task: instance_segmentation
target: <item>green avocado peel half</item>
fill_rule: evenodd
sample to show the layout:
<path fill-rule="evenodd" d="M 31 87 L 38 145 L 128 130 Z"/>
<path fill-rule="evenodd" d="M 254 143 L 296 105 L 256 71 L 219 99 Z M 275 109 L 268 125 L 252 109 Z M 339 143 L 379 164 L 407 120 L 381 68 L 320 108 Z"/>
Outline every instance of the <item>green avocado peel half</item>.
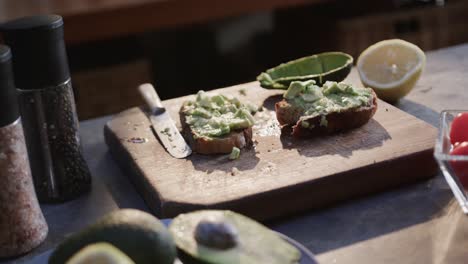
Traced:
<path fill-rule="evenodd" d="M 257 79 L 262 87 L 272 89 L 287 89 L 292 81 L 298 81 L 315 80 L 317 84 L 321 86 L 327 81 L 332 81 L 341 82 L 347 77 L 351 70 L 353 63 L 353 58 L 351 55 L 341 52 L 325 52 L 293 60 L 279 65 L 273 68 L 269 69 L 257 76 Z"/>
<path fill-rule="evenodd" d="M 178 256 L 185 264 L 248 264 L 257 263 L 280 264 L 294 264 L 298 263 L 301 257 L 300 251 L 284 240 L 273 231 L 253 220 L 249 218 L 231 211 L 215 210 L 203 210 L 179 215 L 173 220 L 169 228 L 178 249 Z"/>
<path fill-rule="evenodd" d="M 152 215 L 142 211 L 134 209 L 122 209 L 108 213 L 95 223 L 76 233 L 70 236 L 56 248 L 49 258 L 48 264 L 63 264 L 75 254 L 88 245 L 103 242 L 108 243 L 115 247 L 130 258 L 134 262 L 138 264 L 173 264 L 176 257 L 176 248 L 172 236 L 161 221 L 156 218 Z"/>
<path fill-rule="evenodd" d="M 86 246 L 72 256 L 65 264 L 88 264 L 92 263 L 101 264 L 136 264 L 129 257 L 117 248 L 111 244 L 104 242 L 97 242 L 99 243 L 90 244 Z"/>

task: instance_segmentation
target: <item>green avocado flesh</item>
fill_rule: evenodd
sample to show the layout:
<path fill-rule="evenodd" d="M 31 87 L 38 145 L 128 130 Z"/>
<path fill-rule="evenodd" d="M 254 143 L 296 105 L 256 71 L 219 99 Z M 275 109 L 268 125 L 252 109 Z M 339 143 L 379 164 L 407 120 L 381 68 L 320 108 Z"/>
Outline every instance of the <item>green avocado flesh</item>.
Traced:
<path fill-rule="evenodd" d="M 178 248 L 192 259 L 191 263 L 232 264 L 249 264 L 258 263 L 281 264 L 295 264 L 300 260 L 301 254 L 296 248 L 282 239 L 275 233 L 266 227 L 249 218 L 230 211 L 204 210 L 180 215 L 173 220 L 169 228 L 173 236 Z M 236 244 L 229 248 L 217 248 L 200 243 L 194 234 L 198 234 L 198 225 L 209 219 L 219 221 L 228 226 L 232 226 L 236 234 L 235 240 Z M 206 237 L 212 238 L 212 234 L 206 234 Z"/>
<path fill-rule="evenodd" d="M 320 85 L 325 83 L 327 81 L 341 81 L 345 79 L 350 72 L 353 62 L 352 56 L 341 52 L 327 52 L 302 58 L 281 64 L 262 73 L 257 78 L 263 88 L 287 89 L 289 85 L 292 81 L 300 81 L 313 80 Z"/>
<path fill-rule="evenodd" d="M 229 159 L 234 160 L 239 158 L 240 154 L 240 149 L 236 147 L 233 147 L 233 148 L 229 156 Z"/>
<path fill-rule="evenodd" d="M 66 264 L 87 264 L 91 263 L 98 264 L 136 264 L 130 258 L 118 249 L 110 244 L 101 242 L 101 243 L 92 244 L 85 247 L 76 253 L 71 259 L 66 262 Z"/>
<path fill-rule="evenodd" d="M 322 87 L 317 86 L 313 80 L 302 82 L 296 81 L 291 83 L 287 91 L 285 92 L 284 97 L 290 104 L 301 109 L 303 113 L 301 119 L 304 120 L 319 115 L 323 116 L 333 112 L 339 112 L 348 110 L 352 108 L 367 106 L 371 105 L 372 91 L 370 88 L 359 88 L 352 85 L 341 82 L 340 83 L 329 81 L 325 82 Z M 321 123 L 322 126 L 326 126 L 326 118 Z M 307 128 L 308 124 L 305 120 L 302 125 Z"/>
<path fill-rule="evenodd" d="M 182 112 L 185 116 L 186 123 L 190 126 L 196 137 L 214 138 L 229 134 L 231 131 L 244 129 L 254 125 L 254 119 L 251 113 L 255 111 L 254 107 L 242 103 L 235 97 L 229 97 L 222 95 L 209 96 L 203 91 L 198 91 L 195 101 L 188 101 L 183 104 Z"/>
<path fill-rule="evenodd" d="M 159 220 L 150 214 L 134 209 L 122 209 L 110 213 L 102 218 L 96 223 L 73 235 L 67 238 L 63 243 L 59 245 L 49 258 L 49 264 L 63 264 L 75 254 L 86 246 L 100 242 L 105 242 L 110 244 L 117 248 L 129 257 L 134 262 L 140 264 L 173 264 L 176 257 L 176 248 L 172 237 L 169 232 Z"/>

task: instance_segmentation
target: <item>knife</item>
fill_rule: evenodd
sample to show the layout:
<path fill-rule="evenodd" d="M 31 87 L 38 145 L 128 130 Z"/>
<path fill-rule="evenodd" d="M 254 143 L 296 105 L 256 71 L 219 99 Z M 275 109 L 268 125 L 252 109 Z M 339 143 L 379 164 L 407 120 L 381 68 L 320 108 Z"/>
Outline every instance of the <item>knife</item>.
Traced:
<path fill-rule="evenodd" d="M 156 133 L 160 141 L 167 151 L 175 158 L 184 158 L 190 155 L 192 151 L 182 136 L 168 113 L 162 104 L 160 99 L 152 84 L 146 83 L 139 86 L 138 88 L 141 95 L 151 111 L 149 117 L 154 130 Z"/>

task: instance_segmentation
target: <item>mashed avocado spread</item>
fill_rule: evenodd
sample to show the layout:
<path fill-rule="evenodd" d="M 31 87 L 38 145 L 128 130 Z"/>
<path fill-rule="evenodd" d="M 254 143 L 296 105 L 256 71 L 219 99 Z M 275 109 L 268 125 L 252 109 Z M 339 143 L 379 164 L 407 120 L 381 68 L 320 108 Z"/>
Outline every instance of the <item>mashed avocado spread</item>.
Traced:
<path fill-rule="evenodd" d="M 338 112 L 348 110 L 351 108 L 366 106 L 370 106 L 372 95 L 372 90 L 369 88 L 359 88 L 352 85 L 341 82 L 340 83 L 329 81 L 325 82 L 322 87 L 317 86 L 313 80 L 302 82 L 298 81 L 292 82 L 283 97 L 293 106 L 301 108 L 304 112 L 302 119 L 310 118 L 311 116 L 324 115 L 334 112 Z M 326 126 L 326 118 L 321 125 Z M 306 122 L 303 126 L 307 126 Z"/>
<path fill-rule="evenodd" d="M 187 123 L 195 134 L 194 137 L 209 137 L 207 138 L 220 137 L 229 134 L 231 131 L 244 129 L 254 125 L 254 119 L 251 113 L 252 111 L 251 106 L 242 104 L 237 98 L 220 95 L 210 96 L 203 91 L 198 91 L 195 101 L 186 101 L 182 110 L 182 111 L 186 118 Z"/>

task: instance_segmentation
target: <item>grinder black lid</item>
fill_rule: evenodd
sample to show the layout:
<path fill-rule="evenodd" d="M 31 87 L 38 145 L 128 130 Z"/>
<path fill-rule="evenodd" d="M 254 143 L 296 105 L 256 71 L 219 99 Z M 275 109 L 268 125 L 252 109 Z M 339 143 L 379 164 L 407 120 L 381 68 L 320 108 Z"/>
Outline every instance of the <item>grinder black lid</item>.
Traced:
<path fill-rule="evenodd" d="M 2 127 L 10 124 L 19 118 L 20 114 L 19 113 L 17 97 L 17 92 L 13 80 L 13 75 L 11 63 L 11 52 L 9 46 L 0 45 L 0 127 Z"/>
<path fill-rule="evenodd" d="M 68 63 L 64 41 L 63 20 L 61 16 L 55 15 L 37 15 L 13 20 L 0 25 L 0 30 L 7 45 L 11 47 L 13 58 L 13 66 L 15 83 L 18 88 L 26 90 L 31 89 L 40 89 L 51 86 L 55 86 L 64 82 L 70 78 Z"/>

